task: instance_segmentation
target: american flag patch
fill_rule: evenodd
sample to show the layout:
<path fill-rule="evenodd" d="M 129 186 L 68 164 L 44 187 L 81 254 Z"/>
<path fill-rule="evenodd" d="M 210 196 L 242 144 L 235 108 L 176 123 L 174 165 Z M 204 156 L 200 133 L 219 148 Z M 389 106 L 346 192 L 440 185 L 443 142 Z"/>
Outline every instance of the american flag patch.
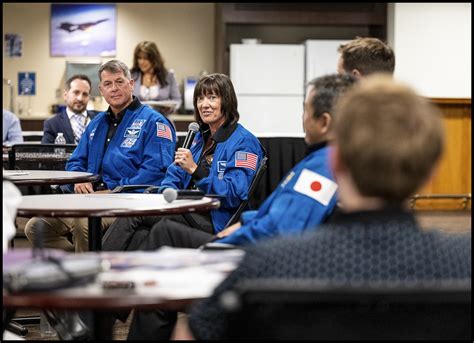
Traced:
<path fill-rule="evenodd" d="M 238 167 L 243 167 L 248 168 L 254 170 L 256 170 L 258 157 L 256 154 L 246 152 L 242 152 L 238 151 L 235 156 L 235 166 Z"/>
<path fill-rule="evenodd" d="M 172 133 L 170 127 L 164 124 L 160 123 L 156 123 L 157 125 L 157 136 L 160 137 L 168 139 L 172 141 Z"/>

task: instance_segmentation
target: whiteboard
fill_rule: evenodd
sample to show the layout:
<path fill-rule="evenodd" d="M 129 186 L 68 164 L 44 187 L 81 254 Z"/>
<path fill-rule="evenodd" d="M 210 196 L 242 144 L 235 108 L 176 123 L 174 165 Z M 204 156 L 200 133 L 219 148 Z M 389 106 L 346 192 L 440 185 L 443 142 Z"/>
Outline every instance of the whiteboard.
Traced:
<path fill-rule="evenodd" d="M 409 84 L 422 96 L 440 98 L 471 98 L 471 3 L 395 3 L 394 10 L 394 41 L 393 46 L 396 58 L 395 74 L 396 78 Z"/>

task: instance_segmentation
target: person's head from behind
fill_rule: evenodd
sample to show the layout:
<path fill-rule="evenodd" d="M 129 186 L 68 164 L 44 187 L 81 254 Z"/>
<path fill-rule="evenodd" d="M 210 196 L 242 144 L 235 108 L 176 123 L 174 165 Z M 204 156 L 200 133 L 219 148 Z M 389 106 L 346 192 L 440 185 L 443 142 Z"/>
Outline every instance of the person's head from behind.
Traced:
<path fill-rule="evenodd" d="M 303 120 L 303 125 L 305 133 L 305 142 L 309 145 L 313 145 L 330 139 L 330 131 L 332 124 L 332 118 L 334 106 L 337 100 L 357 80 L 352 76 L 347 74 L 341 75 L 333 74 L 315 78 L 308 83 L 304 105 Z"/>
<path fill-rule="evenodd" d="M 238 123 L 239 115 L 237 107 L 238 105 L 237 99 L 233 85 L 230 79 L 227 75 L 214 73 L 201 77 L 195 86 L 193 100 L 195 119 L 201 127 L 206 126 L 210 126 L 211 132 L 215 132 L 220 126 L 227 126 L 234 123 Z"/>
<path fill-rule="evenodd" d="M 79 74 L 71 76 L 66 82 L 63 96 L 66 106 L 73 112 L 78 114 L 82 113 L 86 110 L 88 102 L 90 98 L 91 86 L 91 82 L 88 76 Z"/>
<path fill-rule="evenodd" d="M 395 55 L 392 49 L 387 44 L 376 38 L 363 38 L 357 37 L 357 38 L 345 44 L 339 46 L 338 51 L 340 54 L 337 69 L 339 74 L 348 73 L 360 78 L 365 77 L 374 73 L 384 73 L 393 74 L 395 66 Z"/>
<path fill-rule="evenodd" d="M 127 66 L 123 62 L 116 60 L 111 60 L 103 64 L 99 69 L 99 88 L 100 92 L 114 112 L 119 112 L 132 102 L 132 96 L 134 81 L 131 77 L 130 71 Z"/>
<path fill-rule="evenodd" d="M 141 41 L 136 47 L 134 51 L 132 71 L 136 72 L 140 71 L 142 74 L 151 74 L 157 77 L 161 85 L 166 85 L 166 81 L 167 71 L 164 65 L 164 62 L 156 44 L 154 42 L 146 41 Z"/>
<path fill-rule="evenodd" d="M 335 141 L 331 163 L 340 191 L 340 202 L 349 210 L 362 200 L 365 205 L 370 203 L 375 207 L 400 205 L 427 181 L 441 155 L 443 147 L 443 128 L 439 111 L 424 99 L 419 96 L 410 88 L 395 81 L 387 75 L 375 75 L 361 81 L 342 98 L 336 105 L 334 127 Z"/>

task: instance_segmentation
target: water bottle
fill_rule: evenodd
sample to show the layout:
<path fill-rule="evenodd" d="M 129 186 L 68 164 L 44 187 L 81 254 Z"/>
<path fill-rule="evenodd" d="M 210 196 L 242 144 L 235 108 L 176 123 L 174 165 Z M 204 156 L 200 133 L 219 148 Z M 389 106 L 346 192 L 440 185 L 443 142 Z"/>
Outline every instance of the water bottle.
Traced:
<path fill-rule="evenodd" d="M 62 132 L 58 132 L 57 136 L 54 143 L 57 144 L 66 144 L 66 141 L 64 136 Z M 65 148 L 56 148 L 54 152 L 60 156 L 65 156 L 66 154 Z"/>
<path fill-rule="evenodd" d="M 46 317 L 46 316 L 43 311 L 41 311 L 40 318 L 40 333 L 41 337 L 50 337 L 55 335 L 54 329 L 51 326 Z"/>

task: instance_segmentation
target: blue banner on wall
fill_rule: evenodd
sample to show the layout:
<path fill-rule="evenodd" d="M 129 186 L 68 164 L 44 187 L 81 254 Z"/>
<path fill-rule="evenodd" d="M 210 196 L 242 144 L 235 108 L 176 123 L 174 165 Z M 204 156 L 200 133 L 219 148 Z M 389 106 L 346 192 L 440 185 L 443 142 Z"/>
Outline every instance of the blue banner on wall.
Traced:
<path fill-rule="evenodd" d="M 18 95 L 35 95 L 36 85 L 36 79 L 35 72 L 19 72 L 18 75 Z"/>

